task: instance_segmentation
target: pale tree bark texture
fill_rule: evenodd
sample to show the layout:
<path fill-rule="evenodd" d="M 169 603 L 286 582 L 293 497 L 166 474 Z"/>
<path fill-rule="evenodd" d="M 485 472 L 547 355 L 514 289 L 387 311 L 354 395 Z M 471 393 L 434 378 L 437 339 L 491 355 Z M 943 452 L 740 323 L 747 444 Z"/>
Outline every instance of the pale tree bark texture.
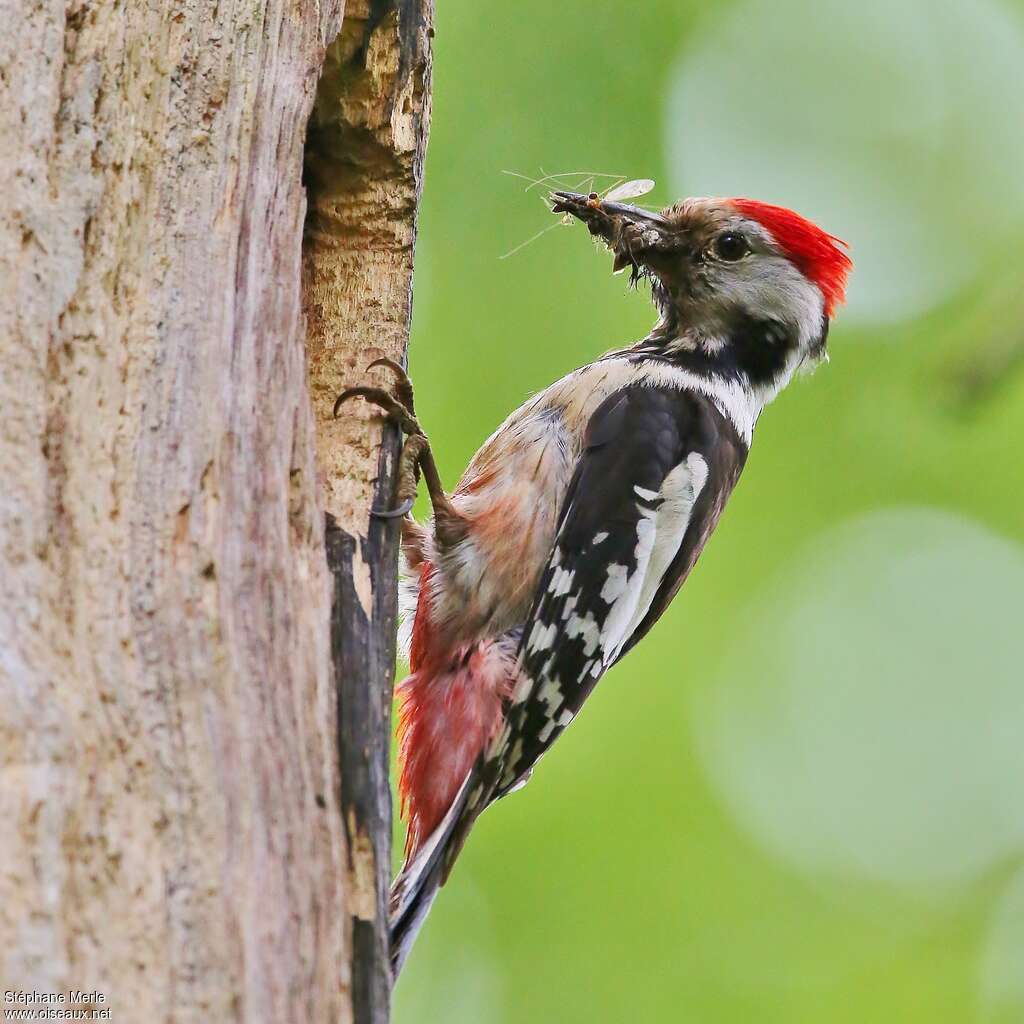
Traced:
<path fill-rule="evenodd" d="M 392 820 L 388 758 L 397 601 L 398 522 L 372 518 L 370 508 L 392 506 L 401 434 L 372 407 L 352 401 L 336 419 L 331 410 L 343 386 L 371 381 L 367 365 L 382 356 L 404 365 L 412 307 L 412 278 L 416 222 L 429 117 L 433 0 L 356 4 L 350 1 L 341 35 L 329 51 L 310 123 L 305 173 L 309 197 L 303 265 L 312 397 L 327 515 L 327 555 L 333 583 L 332 649 L 335 677 L 338 681 L 342 812 L 347 836 L 355 998 L 373 1020 L 386 1020 L 391 981 L 386 927 Z M 395 383 L 386 370 L 372 370 L 384 386 Z"/>
<path fill-rule="evenodd" d="M 0 989 L 99 989 L 117 1021 L 385 1021 L 388 1011 L 383 904 L 389 852 L 387 737 L 395 604 L 396 529 L 369 518 L 370 502 L 387 503 L 398 437 L 366 408 L 331 423 L 328 402 L 378 354 L 404 359 L 410 311 L 412 250 L 429 104 L 430 5 L 424 0 L 221 3 L 0 0 L 0 510 Z"/>

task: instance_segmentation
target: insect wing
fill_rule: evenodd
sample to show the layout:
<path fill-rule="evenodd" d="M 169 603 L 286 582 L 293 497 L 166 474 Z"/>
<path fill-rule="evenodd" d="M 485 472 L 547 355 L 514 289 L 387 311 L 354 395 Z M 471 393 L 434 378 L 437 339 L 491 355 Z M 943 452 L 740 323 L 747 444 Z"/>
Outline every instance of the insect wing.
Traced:
<path fill-rule="evenodd" d="M 652 191 L 655 186 L 655 181 L 648 179 L 637 179 L 628 181 L 614 187 L 603 197 L 604 201 L 622 201 L 640 197 Z"/>

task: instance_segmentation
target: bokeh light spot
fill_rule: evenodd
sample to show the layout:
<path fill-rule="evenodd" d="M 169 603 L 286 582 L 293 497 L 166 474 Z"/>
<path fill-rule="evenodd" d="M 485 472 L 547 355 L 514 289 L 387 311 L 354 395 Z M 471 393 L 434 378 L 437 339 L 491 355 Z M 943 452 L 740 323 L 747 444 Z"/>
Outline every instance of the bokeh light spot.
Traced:
<path fill-rule="evenodd" d="M 849 293 L 851 318 L 878 323 L 901 320 L 933 308 L 976 275 L 990 249 L 1004 245 L 1024 220 L 1024 36 L 1020 19 L 995 0 L 936 4 L 928 0 L 861 0 L 754 0 L 731 9 L 690 42 L 675 68 L 667 106 L 666 143 L 674 188 L 679 195 L 746 195 L 791 206 L 851 243 L 856 266 Z"/>
<path fill-rule="evenodd" d="M 777 855 L 815 875 L 867 879 L 942 894 L 1024 849 L 1024 807 L 1019 794 L 1024 771 L 1024 692 L 1021 687 L 1024 641 L 1019 619 L 1024 591 L 1024 550 L 971 522 L 927 508 L 898 508 L 868 515 L 822 537 L 774 590 L 762 595 L 729 653 L 716 682 L 700 693 L 693 718 L 698 748 L 710 778 L 742 826 Z"/>

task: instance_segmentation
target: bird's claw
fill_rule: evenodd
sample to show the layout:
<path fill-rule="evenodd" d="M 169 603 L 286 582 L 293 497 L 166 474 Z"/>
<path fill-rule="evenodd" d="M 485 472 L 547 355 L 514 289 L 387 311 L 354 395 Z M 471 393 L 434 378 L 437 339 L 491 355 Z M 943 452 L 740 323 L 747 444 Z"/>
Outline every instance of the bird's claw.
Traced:
<path fill-rule="evenodd" d="M 412 411 L 406 405 L 385 389 L 373 386 L 353 386 L 345 389 L 336 399 L 331 413 L 336 418 L 343 403 L 354 397 L 362 397 L 380 408 L 386 416 L 398 425 L 406 435 L 423 434 L 422 430 Z"/>
<path fill-rule="evenodd" d="M 414 413 L 414 396 L 412 383 L 403 367 L 386 356 L 373 360 L 366 368 L 367 372 L 380 366 L 389 370 L 396 376 L 395 395 L 381 387 L 365 385 L 346 388 L 335 400 L 332 413 L 336 418 L 343 403 L 354 397 L 361 397 L 379 407 L 390 420 L 398 425 L 406 436 L 397 468 L 397 496 L 402 499 L 395 509 L 371 509 L 373 518 L 387 520 L 398 519 L 408 515 L 414 504 L 420 472 L 424 473 L 435 517 L 435 534 L 441 542 L 455 543 L 464 536 L 465 528 L 461 515 L 455 510 L 444 491 L 427 438 Z"/>
<path fill-rule="evenodd" d="M 367 365 L 366 372 L 378 367 L 385 368 L 395 375 L 395 393 L 398 400 L 411 414 L 415 415 L 414 402 L 414 391 L 412 383 L 405 368 L 396 361 L 388 357 L 381 357 L 374 360 Z"/>
<path fill-rule="evenodd" d="M 409 498 L 404 501 L 397 507 L 393 509 L 371 509 L 371 515 L 376 518 L 388 520 L 402 518 L 410 512 L 414 504 L 415 498 Z"/>
<path fill-rule="evenodd" d="M 332 411 L 332 418 L 337 418 L 339 410 L 342 404 L 349 399 L 360 395 L 363 389 L 356 387 L 351 387 L 343 390 L 337 397 L 334 403 Z"/>

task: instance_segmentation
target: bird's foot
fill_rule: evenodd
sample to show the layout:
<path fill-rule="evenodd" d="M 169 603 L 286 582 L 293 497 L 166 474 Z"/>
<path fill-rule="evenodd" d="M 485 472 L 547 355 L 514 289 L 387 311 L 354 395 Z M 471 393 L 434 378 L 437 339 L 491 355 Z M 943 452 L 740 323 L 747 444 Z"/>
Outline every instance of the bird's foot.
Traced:
<path fill-rule="evenodd" d="M 382 365 L 396 376 L 395 393 L 380 387 L 358 386 L 345 389 L 334 402 L 333 414 L 336 418 L 343 403 L 354 397 L 361 397 L 379 407 L 392 422 L 396 423 L 406 436 L 398 464 L 396 492 L 396 507 L 389 509 L 375 509 L 371 511 L 376 518 L 390 519 L 403 517 L 410 512 L 414 503 L 421 470 L 426 482 L 434 513 L 436 538 L 444 545 L 455 543 L 465 535 L 465 521 L 452 505 L 443 488 L 427 435 L 415 417 L 413 385 L 404 368 L 390 359 L 380 358 L 369 364 L 367 370 Z"/>

